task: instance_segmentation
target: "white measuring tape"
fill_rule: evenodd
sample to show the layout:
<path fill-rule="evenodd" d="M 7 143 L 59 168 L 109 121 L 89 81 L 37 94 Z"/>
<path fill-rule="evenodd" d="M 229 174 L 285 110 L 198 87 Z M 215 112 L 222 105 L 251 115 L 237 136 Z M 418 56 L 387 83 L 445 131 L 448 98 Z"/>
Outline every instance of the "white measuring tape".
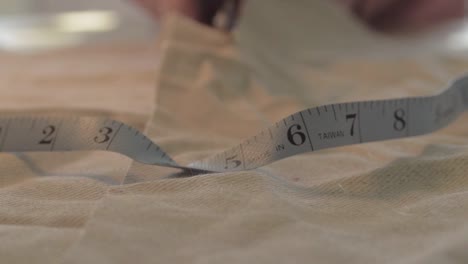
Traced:
<path fill-rule="evenodd" d="M 120 153 L 142 163 L 185 169 L 217 172 L 247 170 L 257 168 L 281 159 L 302 153 L 346 145 L 408 137 L 430 133 L 447 125 L 468 108 L 468 75 L 456 81 L 440 94 L 433 96 L 357 102 L 325 105 L 300 111 L 287 117 L 234 147 L 211 157 L 185 165 L 178 164 L 157 145 L 137 130 L 123 123 L 103 118 L 83 117 L 68 118 L 14 117 L 0 117 L 0 150 L 4 152 L 101 150 Z"/>

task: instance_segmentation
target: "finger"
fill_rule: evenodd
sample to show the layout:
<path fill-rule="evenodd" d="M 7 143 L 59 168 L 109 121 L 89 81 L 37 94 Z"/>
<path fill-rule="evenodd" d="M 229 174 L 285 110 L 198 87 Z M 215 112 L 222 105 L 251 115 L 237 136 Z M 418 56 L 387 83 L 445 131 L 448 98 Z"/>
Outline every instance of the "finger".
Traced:
<path fill-rule="evenodd" d="M 414 0 L 409 3 L 395 6 L 372 21 L 372 25 L 381 30 L 390 31 L 411 31 L 422 30 L 435 25 L 449 20 L 463 17 L 464 13 L 464 0 Z"/>

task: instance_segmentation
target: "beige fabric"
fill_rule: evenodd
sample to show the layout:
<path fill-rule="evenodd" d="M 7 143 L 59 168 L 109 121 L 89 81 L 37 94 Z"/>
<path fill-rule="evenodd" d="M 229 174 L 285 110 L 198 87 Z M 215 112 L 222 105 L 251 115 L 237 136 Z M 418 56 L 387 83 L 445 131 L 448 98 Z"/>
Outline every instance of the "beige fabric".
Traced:
<path fill-rule="evenodd" d="M 81 230 L 109 185 L 120 184 L 126 174 L 131 163 L 127 158 L 113 153 L 56 153 L 12 154 L 0 153 L 0 263 L 57 263 L 64 253 L 81 235 Z M 104 115 L 116 118 L 134 125 L 142 129 L 153 108 L 154 74 L 157 62 L 156 49 L 149 44 L 132 44 L 106 47 L 83 48 L 36 55 L 22 55 L 0 54 L 0 105 L 3 113 L 18 114 Z"/>
<path fill-rule="evenodd" d="M 1 154 L 0 207 L 0 259 L 6 263 L 372 263 L 467 263 L 468 229 L 468 115 L 464 115 L 448 128 L 433 134 L 415 138 L 347 147 L 296 156 L 253 171 L 199 175 L 195 176 L 172 169 L 138 164 L 116 154 L 102 153 L 32 154 Z M 243 32 L 235 38 L 178 17 L 167 22 L 160 41 L 158 59 L 155 48 L 145 49 L 141 46 L 108 47 L 23 58 L 2 56 L 10 68 L 2 73 L 2 104 L 12 111 L 27 109 L 68 109 L 72 112 L 107 113 L 127 122 L 136 123 L 142 130 L 144 121 L 152 115 L 145 129 L 147 134 L 178 160 L 189 161 L 215 153 L 235 144 L 244 137 L 256 133 L 260 128 L 297 110 L 323 103 L 427 94 L 432 94 L 466 69 L 468 62 L 460 57 L 444 56 L 346 57 L 314 63 L 298 62 L 295 56 L 286 56 L 282 65 L 278 53 L 266 52 L 257 57 L 241 55 L 258 50 L 257 42 L 242 42 Z M 157 93 L 153 95 L 153 72 L 157 72 Z M 286 83 L 272 88 L 268 83 Z M 16 85 L 21 91 L 5 88 Z M 54 96 L 46 96 L 43 91 L 53 92 Z"/>
<path fill-rule="evenodd" d="M 185 263 L 293 262 L 304 263 L 376 263 L 447 261 L 462 262 L 467 260 L 464 251 L 468 227 L 466 223 L 468 205 L 466 168 L 468 157 L 466 115 L 448 129 L 430 136 L 349 147 L 294 157 L 254 171 L 191 176 L 174 170 L 135 165 L 127 178 L 126 185 L 112 187 L 93 217 L 88 223 L 83 239 L 68 253 L 66 263 L 92 262 L 109 263 L 127 263 L 133 261 L 144 263 L 160 262 Z M 147 132 L 179 160 L 193 160 L 222 150 L 236 143 L 243 137 L 254 133 L 265 124 L 306 106 L 294 98 L 295 94 L 288 97 L 271 96 L 239 58 L 234 49 L 230 37 L 182 20 L 173 20 L 166 33 L 158 83 L 158 108 Z M 436 67 L 445 68 L 447 76 L 460 74 L 466 64 L 460 60 L 401 59 L 350 59 L 319 67 L 303 68 L 306 77 L 314 80 L 310 90 L 302 91 L 322 102 L 430 94 L 443 87 L 445 80 L 432 73 Z M 345 83 L 349 87 L 346 93 L 341 92 Z M 333 84 L 342 82 L 341 88 Z"/>

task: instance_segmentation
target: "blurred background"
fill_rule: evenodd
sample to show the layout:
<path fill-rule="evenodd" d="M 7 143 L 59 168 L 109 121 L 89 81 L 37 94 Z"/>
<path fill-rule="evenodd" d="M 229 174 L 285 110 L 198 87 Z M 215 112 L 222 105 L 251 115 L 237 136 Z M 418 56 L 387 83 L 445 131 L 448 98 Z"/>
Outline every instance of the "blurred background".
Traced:
<path fill-rule="evenodd" d="M 69 0 L 0 0 L 0 49 L 17 52 L 25 52 L 38 51 L 71 46 L 87 43 L 100 43 L 110 41 L 140 41 L 145 40 L 154 41 L 157 31 L 156 23 L 140 8 L 129 1 L 115 0 L 81 0 L 77 1 Z"/>
<path fill-rule="evenodd" d="M 0 0 L 0 50 L 16 52 L 34 52 L 78 45 L 87 43 L 155 41 L 158 33 L 158 23 L 142 8 L 136 5 L 130 0 L 27 0 Z M 356 39 L 362 39 L 364 34 L 357 34 L 353 26 L 350 31 L 349 21 L 330 16 L 331 12 L 321 12 L 318 2 L 311 1 L 313 11 L 305 11 L 315 18 L 315 25 L 307 25 L 312 34 L 320 34 L 321 38 L 317 38 L 311 43 L 307 43 L 307 49 L 316 50 L 322 46 L 328 49 L 337 39 L 347 46 Z M 413 34 L 409 36 L 397 37 L 397 40 L 417 41 L 405 46 L 411 46 L 420 49 L 424 46 L 426 50 L 439 49 L 458 52 L 468 50 L 468 22 L 461 20 L 422 34 Z M 258 11 L 266 4 L 261 1 L 249 1 L 250 11 L 246 10 L 242 17 L 248 26 L 253 25 L 261 25 L 263 21 L 270 21 L 268 15 Z M 283 33 L 279 27 L 276 31 L 282 35 L 288 35 L 287 28 Z M 287 8 L 289 3 L 285 2 L 283 7 L 277 8 L 278 12 L 282 12 L 282 8 Z M 261 30 L 254 28 L 251 33 L 255 35 Z M 259 18 L 253 23 L 249 21 L 253 17 Z M 264 27 L 267 31 L 271 26 L 265 23 Z M 276 18 L 280 14 L 270 14 Z M 250 34 L 249 39 L 256 38 Z M 331 35 L 332 39 L 328 39 Z"/>

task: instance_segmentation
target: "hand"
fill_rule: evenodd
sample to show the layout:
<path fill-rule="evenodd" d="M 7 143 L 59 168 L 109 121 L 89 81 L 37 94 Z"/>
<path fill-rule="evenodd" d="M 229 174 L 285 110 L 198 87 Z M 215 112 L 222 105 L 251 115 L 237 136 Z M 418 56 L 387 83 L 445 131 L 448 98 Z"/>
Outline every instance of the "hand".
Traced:
<path fill-rule="evenodd" d="M 176 12 L 206 24 L 212 24 L 214 17 L 216 13 L 223 5 L 225 1 L 223 0 L 132 0 L 134 1 L 148 11 L 152 17 L 157 19 L 161 17 L 165 14 L 171 12 Z"/>
<path fill-rule="evenodd" d="M 464 0 L 339 0 L 349 6 L 354 13 L 365 22 L 376 29 L 386 31 L 412 31 L 425 29 L 449 20 L 463 17 L 464 13 Z"/>
<path fill-rule="evenodd" d="M 375 29 L 385 31 L 413 31 L 425 29 L 449 20 L 463 17 L 464 13 L 464 0 L 337 0 L 346 5 L 361 19 Z M 133 0 L 145 8 L 153 17 L 158 18 L 164 14 L 170 12 L 177 12 L 206 24 L 212 24 L 214 15 L 223 5 L 226 0 Z"/>

